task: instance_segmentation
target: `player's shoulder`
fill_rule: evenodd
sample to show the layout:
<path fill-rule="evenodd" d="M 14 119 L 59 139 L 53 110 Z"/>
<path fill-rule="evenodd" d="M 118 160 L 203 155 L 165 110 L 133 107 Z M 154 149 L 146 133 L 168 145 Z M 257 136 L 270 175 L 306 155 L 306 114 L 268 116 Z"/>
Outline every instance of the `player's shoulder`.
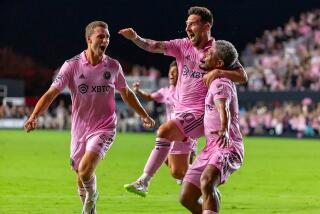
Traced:
<path fill-rule="evenodd" d="M 230 80 L 226 78 L 215 78 L 217 79 L 213 80 L 210 86 L 211 89 L 215 90 L 219 89 L 217 90 L 221 90 L 221 88 L 226 87 L 228 87 L 232 89 L 233 87 L 233 82 Z"/>
<path fill-rule="evenodd" d="M 66 60 L 65 62 L 69 63 L 70 64 L 80 62 L 81 58 L 81 54 L 82 53 L 78 54 L 77 55 L 72 57 L 72 58 Z"/>
<path fill-rule="evenodd" d="M 110 69 L 118 70 L 121 66 L 118 60 L 115 59 L 107 55 L 106 54 L 103 60 L 103 64 L 104 62 L 108 67 Z"/>

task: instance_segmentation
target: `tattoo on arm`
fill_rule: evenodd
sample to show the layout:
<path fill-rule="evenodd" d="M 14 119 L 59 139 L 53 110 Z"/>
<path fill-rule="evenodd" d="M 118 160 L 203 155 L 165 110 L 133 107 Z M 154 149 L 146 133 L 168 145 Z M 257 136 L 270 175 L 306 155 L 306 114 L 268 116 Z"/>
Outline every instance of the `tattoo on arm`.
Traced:
<path fill-rule="evenodd" d="M 137 36 L 137 38 L 133 40 L 132 40 L 136 45 L 144 50 L 149 51 L 147 52 L 158 53 L 164 53 L 165 49 L 165 46 L 163 41 L 157 41 L 149 39 L 142 38 L 139 36 Z"/>

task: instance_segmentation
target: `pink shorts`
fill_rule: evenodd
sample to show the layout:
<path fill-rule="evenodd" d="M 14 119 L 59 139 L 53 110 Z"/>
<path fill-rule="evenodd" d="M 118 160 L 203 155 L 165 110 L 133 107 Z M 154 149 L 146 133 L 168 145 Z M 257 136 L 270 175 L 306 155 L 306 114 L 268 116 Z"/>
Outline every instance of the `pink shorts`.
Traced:
<path fill-rule="evenodd" d="M 73 170 L 77 171 L 81 160 L 84 155 L 86 151 L 90 151 L 94 152 L 99 155 L 100 159 L 104 159 L 106 153 L 110 148 L 113 143 L 115 138 L 116 132 L 115 130 L 112 130 L 108 131 L 98 132 L 91 135 L 84 141 L 79 141 L 73 140 L 71 144 L 70 163 L 73 169 Z"/>
<path fill-rule="evenodd" d="M 189 168 L 185 176 L 183 181 L 191 183 L 198 187 L 200 190 L 200 179 L 203 172 L 208 165 L 212 165 L 216 167 L 220 172 L 220 179 L 221 177 L 220 184 L 225 183 L 228 177 L 234 172 L 239 169 L 243 162 L 243 153 L 238 151 L 239 150 L 232 146 L 229 148 L 220 148 L 216 146 L 214 147 L 208 147 L 206 146 L 196 158 L 196 159 L 193 163 Z"/>
<path fill-rule="evenodd" d="M 171 147 L 169 153 L 169 154 L 174 155 L 184 154 L 188 154 L 192 152 L 196 152 L 197 145 L 197 141 L 191 138 L 190 138 L 185 142 L 183 142 L 175 141 L 171 143 Z"/>
<path fill-rule="evenodd" d="M 184 136 L 194 138 L 192 139 L 197 139 L 202 136 L 204 135 L 204 126 L 203 124 L 204 114 L 198 114 L 192 113 L 188 112 L 190 113 L 182 113 L 176 114 L 176 116 L 173 120 L 177 126 L 184 135 Z"/>

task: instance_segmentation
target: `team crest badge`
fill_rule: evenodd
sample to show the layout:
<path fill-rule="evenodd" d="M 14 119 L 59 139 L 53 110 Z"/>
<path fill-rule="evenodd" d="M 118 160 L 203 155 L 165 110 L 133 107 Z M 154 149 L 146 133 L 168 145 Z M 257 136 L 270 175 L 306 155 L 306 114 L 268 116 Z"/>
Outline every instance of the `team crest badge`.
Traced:
<path fill-rule="evenodd" d="M 111 73 L 108 71 L 107 70 L 104 74 L 104 78 L 107 80 L 109 80 L 111 76 Z"/>

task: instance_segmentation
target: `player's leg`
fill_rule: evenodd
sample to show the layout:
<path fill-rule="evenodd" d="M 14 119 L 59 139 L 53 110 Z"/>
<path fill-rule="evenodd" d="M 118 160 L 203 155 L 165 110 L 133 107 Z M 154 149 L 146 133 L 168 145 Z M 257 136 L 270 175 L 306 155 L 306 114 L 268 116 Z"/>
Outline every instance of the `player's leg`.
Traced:
<path fill-rule="evenodd" d="M 170 170 L 172 177 L 182 180 L 188 169 L 189 165 L 189 160 L 190 154 L 169 154 L 168 159 Z"/>
<path fill-rule="evenodd" d="M 81 180 L 80 179 L 78 175 L 78 172 L 76 175 L 77 184 L 78 188 L 78 192 L 80 199 L 82 203 L 82 205 L 84 204 L 86 196 L 86 191 Z"/>
<path fill-rule="evenodd" d="M 205 169 L 202 174 L 200 180 L 203 203 L 202 205 L 203 213 L 212 214 L 218 213 L 219 211 L 220 204 L 220 200 L 218 192 L 217 193 L 217 188 L 221 181 L 220 176 L 221 178 L 221 173 L 219 169 L 214 166 L 210 164 Z"/>
<path fill-rule="evenodd" d="M 189 165 L 190 155 L 193 148 L 193 141 L 189 138 L 187 142 L 182 142 L 176 141 L 172 142 L 172 143 L 168 158 L 169 162 L 170 171 L 172 176 L 178 180 L 176 181 L 181 181 L 180 184 L 182 183 L 182 180 L 186 173 L 188 169 Z"/>
<path fill-rule="evenodd" d="M 78 170 L 78 174 L 80 179 L 81 180 L 86 191 L 86 197 L 83 209 L 83 214 L 90 213 L 95 213 L 95 207 L 96 201 L 98 197 L 97 185 L 95 171 L 98 164 L 104 157 L 106 153 L 109 149 L 114 141 L 115 131 L 107 131 L 91 136 L 87 141 L 86 151 L 83 157 L 80 162 Z"/>
<path fill-rule="evenodd" d="M 86 151 L 79 165 L 78 174 L 78 176 L 82 182 L 86 192 L 86 196 L 84 204 L 82 213 L 84 214 L 95 213 L 95 204 L 98 196 L 96 179 L 95 170 L 98 164 L 101 159 L 99 155 L 95 152 L 91 151 Z"/>
<path fill-rule="evenodd" d="M 202 206 L 199 202 L 199 199 L 201 195 L 201 190 L 195 185 L 189 182 L 183 182 L 180 194 L 180 198 L 179 199 L 181 204 L 188 209 L 191 213 L 196 214 L 201 214 L 202 212 Z"/>
<path fill-rule="evenodd" d="M 184 142 L 189 138 L 187 137 L 197 138 L 203 135 L 203 115 L 195 115 L 191 113 L 184 113 L 179 115 L 174 119 L 168 121 L 160 126 L 157 132 L 156 144 L 155 147 L 151 153 L 147 162 L 144 169 L 144 174 L 134 182 L 130 184 L 125 184 L 125 189 L 130 192 L 132 192 L 141 196 L 145 197 L 147 193 L 149 184 L 152 177 L 166 159 L 170 149 L 170 145 L 172 141 L 180 141 Z"/>
<path fill-rule="evenodd" d="M 130 184 L 127 184 L 123 187 L 128 191 L 139 195 L 145 197 L 147 193 L 150 180 L 166 159 L 168 155 L 170 148 L 172 140 L 179 140 L 181 141 L 186 138 L 181 131 L 176 125 L 174 121 L 168 121 L 160 126 L 157 132 L 157 136 L 155 146 L 150 155 L 145 166 L 143 174 L 134 182 Z"/>

